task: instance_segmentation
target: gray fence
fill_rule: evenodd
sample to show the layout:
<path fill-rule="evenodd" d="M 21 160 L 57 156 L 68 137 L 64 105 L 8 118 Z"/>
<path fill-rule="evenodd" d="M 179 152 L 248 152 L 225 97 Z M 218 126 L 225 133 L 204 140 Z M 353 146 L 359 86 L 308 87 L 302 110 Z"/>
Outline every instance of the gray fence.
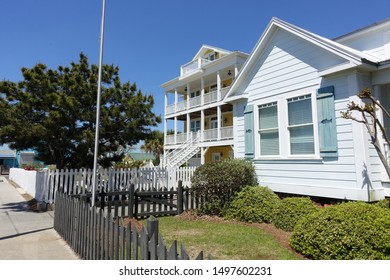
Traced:
<path fill-rule="evenodd" d="M 178 253 L 177 241 L 174 241 L 171 247 L 167 248 L 161 235 L 159 236 L 158 221 L 155 217 L 150 217 L 147 222 L 147 226 L 138 231 L 135 225 L 127 224 L 126 226 L 123 218 L 116 217 L 95 206 L 91 207 L 86 202 L 62 193 L 58 193 L 56 197 L 55 209 L 54 228 L 65 240 L 82 259 L 93 260 L 188 260 L 189 256 L 182 244 Z M 195 259 L 204 259 L 203 252 L 200 252 Z"/>

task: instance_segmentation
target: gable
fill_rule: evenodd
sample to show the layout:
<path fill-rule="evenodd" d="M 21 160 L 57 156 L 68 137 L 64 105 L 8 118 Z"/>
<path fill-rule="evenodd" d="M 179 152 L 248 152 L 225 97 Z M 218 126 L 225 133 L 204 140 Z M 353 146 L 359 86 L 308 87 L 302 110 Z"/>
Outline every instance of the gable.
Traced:
<path fill-rule="evenodd" d="M 282 29 L 279 29 L 274 32 L 271 39 L 263 46 L 262 54 L 258 55 L 257 60 L 245 77 L 242 77 L 241 85 L 237 91 L 240 92 L 249 92 L 252 94 L 265 94 L 263 95 L 275 94 L 304 87 L 310 86 L 316 83 L 319 77 L 318 72 L 335 66 L 344 64 L 349 61 L 317 46 Z"/>
<path fill-rule="evenodd" d="M 245 90 L 249 83 L 266 63 L 274 59 L 270 57 L 282 58 L 282 62 L 287 63 L 287 68 L 281 69 L 280 74 L 284 69 L 287 75 L 297 77 L 306 74 L 303 72 L 298 73 L 300 69 L 290 68 L 294 62 L 300 62 L 313 69 L 311 74 L 317 73 L 318 78 L 324 76 L 352 68 L 361 67 L 368 69 L 376 68 L 375 64 L 379 62 L 378 58 L 372 56 L 330 40 L 278 19 L 274 17 L 260 38 L 225 98 L 227 102 L 242 98 L 243 93 L 243 98 L 247 98 Z M 281 79 L 288 78 L 288 76 L 282 76 Z M 275 61 L 274 64 L 281 64 Z"/>
<path fill-rule="evenodd" d="M 197 53 L 192 60 L 193 61 L 203 57 L 208 54 L 213 52 L 218 53 L 222 56 L 226 55 L 232 52 L 230 52 L 230 51 L 215 47 L 206 45 L 203 45 Z"/>

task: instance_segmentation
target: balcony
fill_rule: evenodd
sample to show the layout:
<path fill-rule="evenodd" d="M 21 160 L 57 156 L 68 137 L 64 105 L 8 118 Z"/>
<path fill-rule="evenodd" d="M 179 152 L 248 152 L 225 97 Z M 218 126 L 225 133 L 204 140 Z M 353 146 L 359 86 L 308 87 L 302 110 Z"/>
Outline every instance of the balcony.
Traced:
<path fill-rule="evenodd" d="M 203 104 L 202 102 L 202 98 L 201 96 L 197 96 L 189 99 L 190 100 L 184 100 L 177 103 L 167 105 L 166 109 L 165 110 L 165 114 L 168 115 L 184 111 L 188 109 L 190 109 L 213 103 L 223 100 L 227 94 L 230 88 L 230 85 L 229 87 L 225 87 L 220 89 L 220 93 L 219 95 L 217 90 L 204 94 L 203 99 Z"/>
<path fill-rule="evenodd" d="M 210 62 L 211 61 L 203 58 L 199 58 L 199 59 L 190 62 L 186 64 L 181 66 L 181 77 L 184 76 L 188 75 L 197 70 L 200 70 L 202 65 L 206 64 Z"/>
<path fill-rule="evenodd" d="M 225 140 L 229 140 L 233 139 L 233 126 L 229 126 L 227 127 L 223 127 L 218 130 L 218 128 L 212 129 L 208 129 L 203 131 L 203 135 L 200 140 L 200 142 L 209 142 Z M 176 142 L 174 135 L 168 135 L 166 136 L 165 145 L 171 145 L 182 144 L 187 141 L 189 137 L 193 137 L 194 133 L 192 133 L 188 136 L 187 133 L 178 133 L 176 137 Z"/>

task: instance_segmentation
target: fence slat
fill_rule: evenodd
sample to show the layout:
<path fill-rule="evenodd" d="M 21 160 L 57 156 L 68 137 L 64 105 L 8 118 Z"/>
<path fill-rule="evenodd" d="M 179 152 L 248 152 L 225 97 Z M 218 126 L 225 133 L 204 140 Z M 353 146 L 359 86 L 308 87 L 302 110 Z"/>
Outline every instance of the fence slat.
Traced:
<path fill-rule="evenodd" d="M 86 196 L 81 196 L 80 199 L 59 192 L 56 197 L 56 202 L 57 206 L 54 218 L 54 225 L 55 229 L 75 251 L 79 254 L 82 259 L 104 259 L 108 260 L 125 259 L 161 260 L 166 259 L 172 260 L 183 259 L 190 259 L 183 245 L 180 248 L 180 254 L 177 253 L 177 241 L 174 241 L 171 247 L 167 250 L 162 236 L 158 234 L 158 221 L 155 217 L 150 217 L 147 222 L 147 227 L 138 232 L 135 224 L 128 224 L 126 228 L 123 225 L 123 220 L 118 217 L 114 217 L 109 213 L 105 215 L 104 210 L 91 207 L 86 201 Z M 197 259 L 203 259 L 203 252 L 199 252 Z"/>

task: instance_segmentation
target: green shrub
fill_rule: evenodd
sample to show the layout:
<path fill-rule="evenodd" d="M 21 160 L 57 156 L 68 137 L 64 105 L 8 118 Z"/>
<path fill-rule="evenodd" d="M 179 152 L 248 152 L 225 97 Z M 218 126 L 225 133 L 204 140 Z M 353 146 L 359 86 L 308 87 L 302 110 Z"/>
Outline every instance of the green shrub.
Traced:
<path fill-rule="evenodd" d="M 383 199 L 374 204 L 376 206 L 387 209 L 390 209 L 390 199 Z"/>
<path fill-rule="evenodd" d="M 226 218 L 231 219 L 235 219 L 241 221 L 248 222 L 271 223 L 273 220 L 273 215 L 278 207 L 280 203 L 280 199 L 276 194 L 266 187 L 258 186 L 249 186 L 242 189 L 237 195 L 231 203 L 226 213 Z"/>
<path fill-rule="evenodd" d="M 279 228 L 283 230 L 291 232 L 294 228 L 296 224 L 303 216 L 319 211 L 319 209 L 309 198 L 305 197 L 290 197 L 282 199 L 280 206 L 276 209 L 275 216 L 274 225 Z"/>
<path fill-rule="evenodd" d="M 205 197 L 206 203 L 199 211 L 201 214 L 222 215 L 223 211 L 237 192 L 241 190 L 241 188 L 247 185 L 253 185 L 257 184 L 256 176 L 253 164 L 247 161 L 235 159 L 226 160 L 207 163 L 197 168 L 191 180 L 192 182 L 192 188 L 196 194 Z"/>
<path fill-rule="evenodd" d="M 390 259 L 390 211 L 364 202 L 349 202 L 325 208 L 302 218 L 295 227 L 290 239 L 290 245 L 297 251 L 311 259 L 334 259 L 341 260 L 364 259 Z"/>

